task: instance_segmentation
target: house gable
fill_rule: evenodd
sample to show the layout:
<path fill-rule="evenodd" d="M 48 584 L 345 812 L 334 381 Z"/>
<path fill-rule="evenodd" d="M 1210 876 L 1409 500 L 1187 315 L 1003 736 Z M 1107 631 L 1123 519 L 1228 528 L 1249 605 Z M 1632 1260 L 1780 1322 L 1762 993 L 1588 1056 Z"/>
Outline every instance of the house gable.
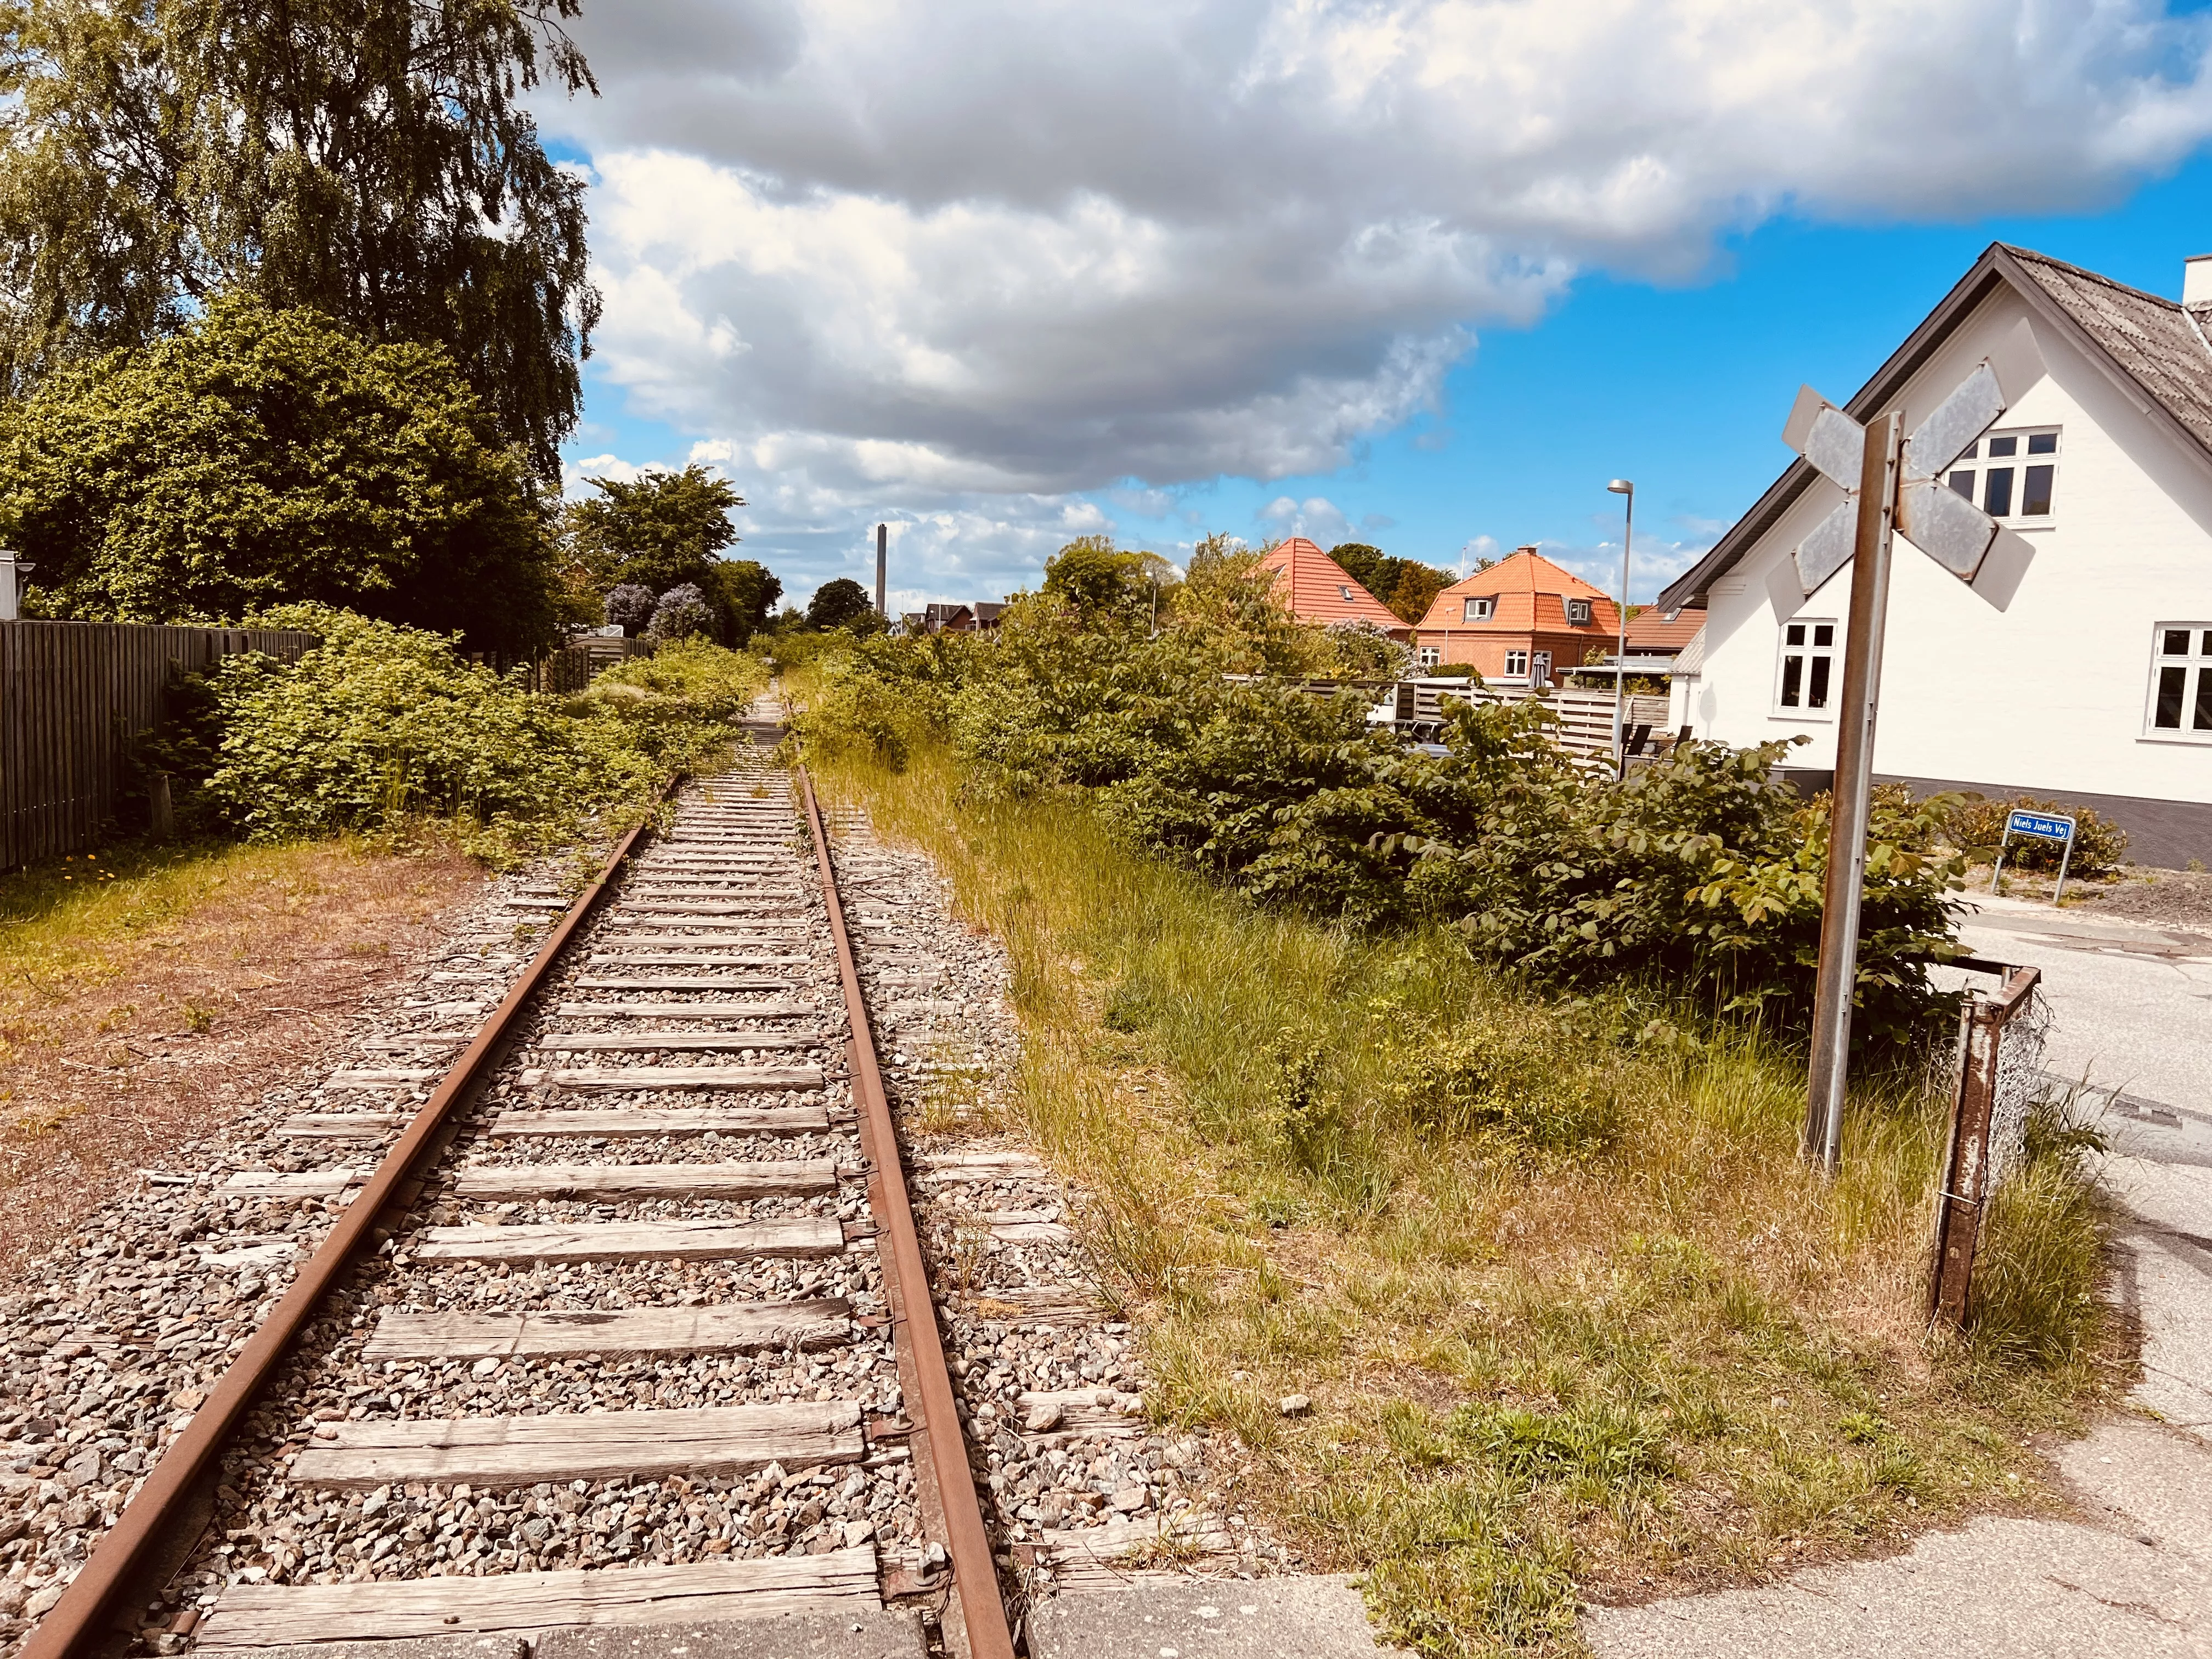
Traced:
<path fill-rule="evenodd" d="M 1854 402 L 1862 416 L 1901 408 L 1908 429 L 1983 359 L 2029 341 L 2041 374 L 2008 380 L 2010 405 L 1990 431 L 2051 435 L 2057 490 L 2047 517 L 2013 519 L 1984 576 L 1969 587 L 1899 538 L 1893 570 L 1875 759 L 1877 775 L 2096 804 L 2134 819 L 2143 856 L 2166 862 L 2212 854 L 2212 743 L 2148 729 L 2154 630 L 2160 623 L 2212 622 L 2212 353 L 2185 308 L 2021 251 L 1998 248 L 1984 257 L 1964 307 L 1947 301 Z M 1850 579 L 1849 564 L 1808 599 L 1796 583 L 1793 549 L 1843 497 L 1839 489 L 1795 465 L 1698 566 L 1662 595 L 1662 605 L 1706 599 L 1705 624 L 1683 711 L 1697 733 L 1735 744 L 1803 738 L 1783 764 L 1821 785 L 1833 763 L 1833 710 L 1783 705 L 1790 657 L 1798 653 L 1800 686 L 1809 687 L 1814 654 L 1827 650 L 1832 685 L 1839 687 Z M 2194 803 L 2199 842 L 2176 841 L 2173 811 Z M 1791 625 L 1806 632 L 1793 653 Z"/>
<path fill-rule="evenodd" d="M 1306 538 L 1293 537 L 1278 544 L 1263 558 L 1260 568 L 1275 574 L 1277 594 L 1298 620 L 1323 626 L 1348 622 L 1364 622 L 1402 639 L 1408 631 L 1408 624 L 1382 605 L 1327 552 Z"/>
<path fill-rule="evenodd" d="M 1863 422 L 1897 402 L 1907 384 L 1996 295 L 2015 296 L 2034 320 L 2072 344 L 2212 477 L 2212 343 L 2208 343 L 2204 319 L 2176 303 L 2026 249 L 1994 242 L 1939 305 L 1845 404 L 1844 411 Z M 1699 600 L 1820 477 L 1808 462 L 1797 459 L 1698 564 L 1660 593 L 1656 607 L 1670 611 Z"/>

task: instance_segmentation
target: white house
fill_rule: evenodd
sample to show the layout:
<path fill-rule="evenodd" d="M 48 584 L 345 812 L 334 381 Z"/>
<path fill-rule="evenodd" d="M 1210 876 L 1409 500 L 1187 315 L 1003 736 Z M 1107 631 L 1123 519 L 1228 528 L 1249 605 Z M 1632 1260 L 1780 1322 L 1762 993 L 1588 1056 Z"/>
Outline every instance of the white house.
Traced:
<path fill-rule="evenodd" d="M 1862 422 L 1900 409 L 1908 432 L 1984 359 L 1996 368 L 2010 405 L 1946 477 L 2006 526 L 1971 587 L 1899 539 L 1893 564 L 1875 756 L 1876 775 L 1934 788 L 2026 793 L 2087 805 L 2127 828 L 2137 861 L 2171 867 L 2212 856 L 2212 255 L 2188 260 L 2180 305 L 2022 249 L 1995 244 L 1845 407 Z M 1832 769 L 1850 566 L 1805 599 L 1793 566 L 1793 550 L 1842 499 L 1838 489 L 1799 459 L 1693 568 L 1659 596 L 1662 611 L 1704 602 L 1705 628 L 1677 665 L 1680 714 L 1699 735 L 1739 744 L 1803 735 L 1784 769 L 1808 788 L 1825 787 Z"/>

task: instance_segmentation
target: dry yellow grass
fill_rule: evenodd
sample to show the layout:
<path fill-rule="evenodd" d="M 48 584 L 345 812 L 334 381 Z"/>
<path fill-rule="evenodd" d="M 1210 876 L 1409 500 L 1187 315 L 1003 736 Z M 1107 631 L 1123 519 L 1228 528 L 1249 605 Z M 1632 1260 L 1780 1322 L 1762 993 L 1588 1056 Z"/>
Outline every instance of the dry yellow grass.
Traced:
<path fill-rule="evenodd" d="M 0 876 L 0 1268 L 34 1254 L 177 1143 L 212 1128 L 319 1050 L 359 1008 L 365 992 L 430 938 L 435 915 L 467 897 L 484 878 L 477 866 L 439 845 L 402 854 L 349 842 L 181 848 L 128 847 Z"/>

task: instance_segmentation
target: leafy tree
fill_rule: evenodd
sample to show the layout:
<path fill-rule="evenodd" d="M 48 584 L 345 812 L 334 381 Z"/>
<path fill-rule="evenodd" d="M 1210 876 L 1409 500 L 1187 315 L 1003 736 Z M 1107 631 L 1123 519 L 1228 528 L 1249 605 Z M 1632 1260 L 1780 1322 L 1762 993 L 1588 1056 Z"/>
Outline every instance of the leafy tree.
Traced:
<path fill-rule="evenodd" d="M 1403 568 L 1384 604 L 1401 620 L 1418 624 L 1426 614 L 1437 595 L 1455 579 L 1449 574 L 1413 561 L 1401 561 Z"/>
<path fill-rule="evenodd" d="M 487 407 L 500 440 L 521 444 L 542 478 L 557 475 L 557 444 L 574 428 L 580 402 L 580 364 L 600 307 L 588 276 L 582 181 L 546 155 L 524 100 L 544 71 L 568 94 L 595 88 L 584 58 L 562 30 L 577 0 L 8 0 L 0 4 L 0 93 L 14 100 L 0 142 L 0 389 L 20 390 L 58 362 L 173 333 L 223 291 L 243 288 L 276 309 L 312 305 L 375 342 L 441 344 Z"/>
<path fill-rule="evenodd" d="M 872 616 L 874 607 L 868 593 L 857 580 L 848 578 L 836 578 L 823 584 L 815 592 L 805 611 L 805 625 L 811 629 L 849 629 Z"/>
<path fill-rule="evenodd" d="M 765 623 L 781 592 L 781 582 L 755 561 L 723 561 L 716 556 L 738 539 L 727 511 L 745 502 L 730 483 L 694 464 L 678 472 L 649 469 L 632 482 L 597 477 L 586 480 L 600 495 L 570 503 L 562 518 L 571 569 L 580 585 L 602 591 L 618 584 L 637 585 L 657 595 L 686 584 L 701 589 L 713 622 L 713 631 L 726 644 L 741 644 Z"/>
<path fill-rule="evenodd" d="M 756 560 L 715 560 L 707 567 L 703 583 L 709 607 L 726 631 L 726 643 L 739 647 L 769 624 L 782 592 L 782 582 Z"/>
<path fill-rule="evenodd" d="M 1145 562 L 1157 556 L 1119 550 L 1109 536 L 1083 536 L 1064 546 L 1047 564 L 1042 591 L 1073 606 L 1079 616 L 1089 621 L 1131 617 L 1140 603 L 1149 603 L 1153 573 Z"/>
<path fill-rule="evenodd" d="M 121 350 L 55 372 L 28 399 L 0 408 L 0 533 L 39 568 L 29 604 L 39 614 L 65 618 L 149 622 L 232 621 L 276 603 L 310 599 L 437 631 L 463 630 L 474 647 L 521 652 L 556 632 L 553 577 L 545 517 L 532 477 L 441 347 L 369 343 L 310 310 L 270 311 L 248 297 L 228 296 L 182 332 L 142 350 Z"/>
<path fill-rule="evenodd" d="M 1344 543 L 1329 549 L 1330 556 L 1358 582 L 1379 597 L 1383 590 L 1378 584 L 1382 582 L 1382 568 L 1387 563 L 1395 564 L 1380 549 L 1367 544 Z"/>
<path fill-rule="evenodd" d="M 1455 580 L 1450 574 L 1413 560 L 1393 557 L 1369 544 L 1345 543 L 1330 549 L 1330 556 L 1393 613 L 1405 622 L 1419 623 L 1437 593 Z"/>

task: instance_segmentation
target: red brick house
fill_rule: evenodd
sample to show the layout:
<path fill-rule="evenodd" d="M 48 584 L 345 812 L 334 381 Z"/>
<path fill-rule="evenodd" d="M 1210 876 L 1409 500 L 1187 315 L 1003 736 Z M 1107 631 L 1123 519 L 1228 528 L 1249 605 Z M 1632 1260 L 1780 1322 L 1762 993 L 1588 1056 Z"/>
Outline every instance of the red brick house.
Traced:
<path fill-rule="evenodd" d="M 1537 554 L 1533 547 L 1523 547 L 1499 563 L 1443 590 L 1419 625 L 1418 643 L 1424 666 L 1469 663 L 1486 681 L 1504 684 L 1550 684 L 1564 672 L 1581 664 L 1594 648 L 1609 655 L 1617 647 L 1618 615 L 1614 602 L 1597 588 Z"/>
<path fill-rule="evenodd" d="M 1299 621 L 1320 626 L 1353 621 L 1367 622 L 1403 643 L 1410 638 L 1410 626 L 1377 601 L 1370 592 L 1318 545 L 1304 537 L 1293 537 L 1275 546 L 1262 561 L 1261 568 L 1276 574 L 1275 592 Z"/>

